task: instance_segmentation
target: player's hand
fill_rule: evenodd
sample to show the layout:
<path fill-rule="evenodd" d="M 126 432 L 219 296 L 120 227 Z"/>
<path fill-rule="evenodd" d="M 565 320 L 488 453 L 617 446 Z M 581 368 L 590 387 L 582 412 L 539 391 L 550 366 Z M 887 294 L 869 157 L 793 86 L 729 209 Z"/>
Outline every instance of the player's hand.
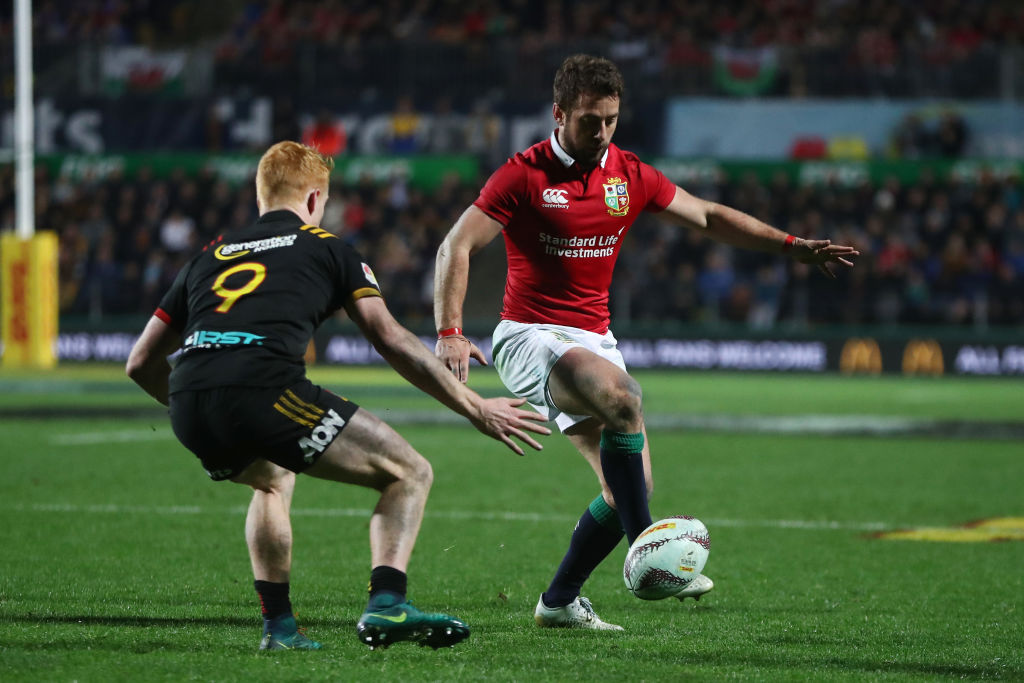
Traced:
<path fill-rule="evenodd" d="M 848 258 L 857 256 L 861 253 L 851 246 L 835 245 L 831 244 L 830 240 L 813 240 L 797 239 L 792 248 L 791 254 L 794 259 L 804 264 L 815 265 L 828 277 L 835 278 L 835 274 L 832 270 L 830 264 L 837 263 L 846 267 L 853 267 L 854 263 Z"/>
<path fill-rule="evenodd" d="M 442 362 L 456 377 L 461 383 L 467 383 L 469 370 L 469 359 L 474 357 L 481 365 L 488 366 L 487 361 L 482 351 L 466 337 L 462 335 L 452 335 L 438 339 L 435 348 L 435 354 Z"/>
<path fill-rule="evenodd" d="M 551 429 L 536 422 L 546 422 L 544 417 L 534 411 L 517 408 L 525 403 L 525 399 L 519 398 L 497 397 L 499 398 L 481 399 L 479 406 L 480 413 L 476 418 L 470 418 L 475 427 L 483 433 L 502 442 L 519 455 L 524 455 L 524 451 L 511 437 L 515 437 L 536 450 L 542 450 L 542 446 L 526 432 L 531 432 L 543 435 L 550 435 Z"/>

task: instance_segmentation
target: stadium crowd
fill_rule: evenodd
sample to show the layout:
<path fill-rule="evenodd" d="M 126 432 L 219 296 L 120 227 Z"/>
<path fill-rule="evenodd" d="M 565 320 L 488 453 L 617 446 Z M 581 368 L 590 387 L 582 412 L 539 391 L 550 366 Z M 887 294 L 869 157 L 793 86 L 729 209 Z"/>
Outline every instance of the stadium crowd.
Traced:
<path fill-rule="evenodd" d="M 773 325 L 899 323 L 995 326 L 1024 324 L 1024 188 L 1019 177 L 983 177 L 977 182 L 925 178 L 906 187 L 895 180 L 851 186 L 799 187 L 782 174 L 767 184 L 753 179 L 708 181 L 686 188 L 694 194 L 742 209 L 798 236 L 829 238 L 861 249 L 858 266 L 833 282 L 787 259 L 725 248 L 690 232 L 670 227 L 647 215 L 638 222 L 623 247 L 611 309 L 616 323 L 702 322 L 727 321 L 764 329 Z M 149 314 L 188 256 L 222 231 L 230 233 L 253 220 L 257 206 L 251 184 L 234 186 L 207 173 L 157 178 L 144 169 L 133 178 L 118 174 L 75 182 L 37 171 L 37 226 L 54 228 L 60 235 L 60 309 L 66 315 Z M 410 325 L 430 325 L 432 272 L 436 248 L 462 209 L 474 200 L 480 184 L 451 179 L 427 194 L 397 177 L 388 183 L 365 179 L 353 185 L 335 184 L 323 225 L 353 243 L 372 263 L 393 312 Z M 13 179 L 10 167 L 0 168 L 0 230 L 13 224 Z"/>
<path fill-rule="evenodd" d="M 239 87 L 275 93 L 275 103 L 290 102 L 295 89 L 351 102 L 387 83 L 397 102 L 393 119 L 410 131 L 419 105 L 431 101 L 434 137 L 412 152 L 474 152 L 488 169 L 503 161 L 485 155 L 496 150 L 497 125 L 483 95 L 497 91 L 530 102 L 546 101 L 548 76 L 565 51 L 597 46 L 622 65 L 633 93 L 655 84 L 658 92 L 720 92 L 710 78 L 721 48 L 776 51 L 768 61 L 746 58 L 746 70 L 782 65 L 769 93 L 798 95 L 931 94 L 990 95 L 1000 72 L 982 63 L 1024 43 L 1024 5 L 1017 0 L 915 2 L 911 0 L 670 0 L 576 3 L 566 0 L 249 1 L 41 0 L 35 10 L 37 53 L 75 55 L 69 44 L 207 46 L 215 56 L 217 93 Z M 854 186 L 796 187 L 782 176 L 768 183 L 750 179 L 710 181 L 687 190 L 764 218 L 795 235 L 832 238 L 861 248 L 860 264 L 834 284 L 784 260 L 728 250 L 644 217 L 623 246 L 611 309 L 617 321 L 722 320 L 762 327 L 793 323 L 949 323 L 961 325 L 1024 325 L 1024 207 L 1020 177 L 984 178 L 979 182 L 927 179 L 905 186 L 895 181 Z M 191 252 L 218 233 L 247 225 L 257 209 L 251 184 L 233 185 L 210 174 L 158 178 L 150 171 L 74 181 L 39 168 L 37 187 L 37 226 L 60 232 L 61 312 L 75 315 L 148 314 Z M 374 265 L 393 311 L 408 323 L 429 322 L 432 267 L 436 247 L 463 207 L 473 201 L 480 184 L 452 180 L 427 194 L 400 179 L 335 186 L 324 224 L 357 246 Z M 901 157 L 960 156 L 967 131 L 951 117 L 938 131 L 923 130 L 920 120 L 908 119 L 894 134 L 894 147 Z M 313 130 L 299 130 L 294 109 L 275 106 L 274 138 L 299 138 L 345 151 L 344 131 L 314 129 L 331 115 L 321 111 Z M 0 230 L 10 229 L 13 219 L 13 169 L 0 165 Z M 11 11 L 0 9 L 0 44 L 12 42 Z M 478 106 L 468 118 L 451 111 L 455 104 Z M 929 79 L 951 77 L 934 90 L 935 80 L 913 84 L 913 74 Z"/>
<path fill-rule="evenodd" d="M 142 45 L 160 49 L 199 45 L 214 52 L 220 88 L 258 88 L 268 82 L 314 94 L 332 78 L 329 89 L 342 87 L 348 95 L 368 96 L 380 83 L 413 72 L 410 83 L 430 92 L 445 78 L 449 88 L 461 89 L 529 87 L 535 70 L 545 77 L 567 51 L 592 51 L 596 44 L 622 67 L 636 93 L 653 84 L 680 94 L 730 91 L 719 75 L 748 80 L 770 70 L 778 75 L 763 82 L 770 93 L 801 95 L 925 95 L 992 96 L 999 92 L 1000 49 L 1024 44 L 1024 5 L 1015 0 L 917 2 L 913 0 L 694 0 L 688 2 L 623 0 L 580 3 L 569 0 L 396 0 L 385 3 L 369 0 L 228 0 L 224 2 L 131 0 L 44 0 L 35 9 L 36 35 L 43 61 L 51 48 L 66 53 L 68 46 L 83 44 Z M 11 14 L 0 10 L 0 42 L 10 41 Z M 463 77 L 451 80 L 449 67 L 462 67 Z"/>
<path fill-rule="evenodd" d="M 216 3 L 193 0 L 41 0 L 33 13 L 42 43 L 91 40 L 123 44 L 182 44 L 207 34 L 240 46 L 250 42 L 269 45 L 268 38 L 275 37 L 283 44 L 300 40 L 334 43 L 382 38 L 403 40 L 408 38 L 447 43 L 499 36 L 536 37 L 549 42 L 600 37 L 621 40 L 662 40 L 671 43 L 684 28 L 699 52 L 719 40 L 752 47 L 771 45 L 846 45 L 877 60 L 908 43 L 933 43 L 940 59 L 965 56 L 987 44 L 1019 43 L 1024 37 L 1024 8 L 1014 0 L 989 0 L 982 2 L 891 0 L 693 0 L 683 3 L 666 0 L 602 0 L 580 3 L 569 0 L 475 0 L 467 3 L 448 0 L 399 0 L 383 3 L 372 0 L 226 0 Z M 9 23 L 11 14 L 3 13 L 0 17 Z M 271 47 L 263 56 L 273 58 Z"/>

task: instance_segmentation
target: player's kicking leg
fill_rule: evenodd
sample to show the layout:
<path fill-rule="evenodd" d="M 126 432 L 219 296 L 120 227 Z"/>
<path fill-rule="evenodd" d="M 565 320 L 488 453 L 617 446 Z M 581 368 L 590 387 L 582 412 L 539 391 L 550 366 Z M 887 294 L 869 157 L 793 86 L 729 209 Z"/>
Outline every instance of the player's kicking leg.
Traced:
<path fill-rule="evenodd" d="M 406 598 L 407 578 L 406 571 L 420 526 L 433 475 L 429 463 L 389 426 L 371 413 L 360 408 L 350 419 L 319 460 L 304 472 L 311 476 L 373 488 L 381 494 L 370 521 L 371 570 L 369 602 L 357 625 L 358 639 L 372 648 L 386 647 L 395 642 L 410 641 L 435 648 L 451 646 L 469 637 L 469 628 L 463 621 L 446 614 L 422 612 Z"/>
<path fill-rule="evenodd" d="M 630 542 L 651 523 L 648 502 L 652 488 L 650 453 L 642 418 L 641 392 L 639 386 L 621 367 L 583 348 L 564 353 L 552 370 L 548 385 L 551 397 L 562 412 L 596 416 L 569 427 L 565 433 L 591 466 L 601 484 L 602 492 L 590 505 L 578 522 L 566 554 L 548 589 L 538 602 L 535 619 L 540 626 L 568 626 L 600 629 L 617 628 L 599 619 L 588 602 L 580 606 L 579 591 L 591 572 L 616 546 L 624 533 Z M 676 597 L 699 597 L 714 586 L 710 579 L 701 576 Z"/>

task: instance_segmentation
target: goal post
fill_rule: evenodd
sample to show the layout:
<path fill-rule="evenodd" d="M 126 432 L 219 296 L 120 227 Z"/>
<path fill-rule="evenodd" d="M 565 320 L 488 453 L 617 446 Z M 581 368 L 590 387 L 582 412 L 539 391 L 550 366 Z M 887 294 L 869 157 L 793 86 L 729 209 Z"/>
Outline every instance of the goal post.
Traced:
<path fill-rule="evenodd" d="M 3 343 L 2 366 L 6 368 L 20 367 L 45 369 L 54 367 L 57 362 L 56 350 L 58 318 L 57 265 L 58 240 L 54 232 L 42 231 L 25 240 L 15 233 L 8 232 L 0 235 L 0 313 Z"/>
<path fill-rule="evenodd" d="M 58 240 L 54 232 L 35 232 L 33 99 L 32 80 L 32 0 L 14 0 L 15 88 L 15 163 L 16 231 L 0 234 L 0 363 L 4 367 L 53 368 L 57 361 L 58 291 Z"/>

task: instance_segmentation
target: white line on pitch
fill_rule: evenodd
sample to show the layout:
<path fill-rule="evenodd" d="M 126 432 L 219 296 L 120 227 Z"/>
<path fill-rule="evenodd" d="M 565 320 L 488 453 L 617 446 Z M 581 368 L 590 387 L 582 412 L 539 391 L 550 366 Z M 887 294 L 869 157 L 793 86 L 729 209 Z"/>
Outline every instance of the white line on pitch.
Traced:
<path fill-rule="evenodd" d="M 33 504 L 17 504 L 0 508 L 22 512 L 54 512 L 112 514 L 153 514 L 162 515 L 245 514 L 246 507 L 238 506 L 219 508 L 205 508 L 198 506 L 158 506 L 103 504 L 84 505 L 52 503 L 37 503 Z M 839 521 L 831 520 L 751 520 L 707 518 L 703 520 L 709 527 L 764 528 L 811 530 L 879 531 L 908 526 L 876 522 Z M 424 514 L 428 518 L 437 518 L 459 520 L 572 523 L 577 519 L 570 515 L 547 514 L 506 511 L 499 511 L 429 510 Z M 369 518 L 373 510 L 358 508 L 293 508 L 292 517 L 348 517 Z"/>
<path fill-rule="evenodd" d="M 114 442 L 125 443 L 175 439 L 174 435 L 169 430 L 140 429 L 136 430 L 128 430 L 63 434 L 52 435 L 49 440 L 51 444 L 62 446 L 94 445 Z"/>

